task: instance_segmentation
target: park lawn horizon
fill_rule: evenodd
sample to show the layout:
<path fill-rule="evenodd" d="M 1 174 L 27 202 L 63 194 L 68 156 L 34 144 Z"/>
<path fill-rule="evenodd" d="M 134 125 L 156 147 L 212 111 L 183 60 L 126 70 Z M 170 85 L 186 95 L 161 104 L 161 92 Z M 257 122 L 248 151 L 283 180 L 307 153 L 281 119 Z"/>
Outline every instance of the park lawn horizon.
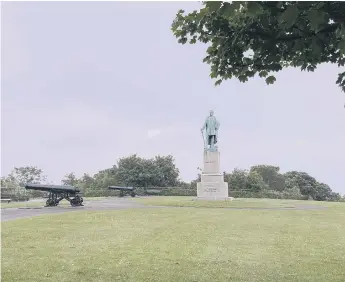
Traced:
<path fill-rule="evenodd" d="M 170 208 L 134 209 L 114 211 L 86 211 L 42 216 L 5 222 L 2 223 L 2 281 L 136 281 L 273 281 L 322 281 L 343 282 L 345 278 L 345 223 L 345 205 L 336 205 L 326 209 L 318 210 L 231 210 L 215 208 Z"/>
<path fill-rule="evenodd" d="M 196 197 L 184 196 L 152 196 L 154 197 L 132 198 L 132 200 L 138 203 L 151 206 L 160 206 L 183 207 L 215 208 L 296 208 L 305 206 L 328 207 L 345 206 L 345 202 L 331 202 L 311 201 L 301 200 L 279 199 L 272 199 L 264 198 L 260 199 L 256 198 L 235 198 L 231 201 L 232 200 L 197 200 Z"/>

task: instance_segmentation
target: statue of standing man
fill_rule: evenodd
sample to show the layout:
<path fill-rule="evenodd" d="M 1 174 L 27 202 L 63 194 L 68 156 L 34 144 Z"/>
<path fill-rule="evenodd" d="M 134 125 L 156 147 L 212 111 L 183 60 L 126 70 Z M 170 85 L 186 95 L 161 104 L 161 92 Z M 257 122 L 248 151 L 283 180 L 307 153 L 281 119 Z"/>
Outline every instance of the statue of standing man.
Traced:
<path fill-rule="evenodd" d="M 219 122 L 217 121 L 215 116 L 213 110 L 211 110 L 209 115 L 206 119 L 204 124 L 201 130 L 203 137 L 205 150 L 212 151 L 217 151 L 217 145 L 216 147 L 218 136 Z M 205 129 L 206 135 L 206 141 L 204 135 L 205 134 L 203 134 Z"/>

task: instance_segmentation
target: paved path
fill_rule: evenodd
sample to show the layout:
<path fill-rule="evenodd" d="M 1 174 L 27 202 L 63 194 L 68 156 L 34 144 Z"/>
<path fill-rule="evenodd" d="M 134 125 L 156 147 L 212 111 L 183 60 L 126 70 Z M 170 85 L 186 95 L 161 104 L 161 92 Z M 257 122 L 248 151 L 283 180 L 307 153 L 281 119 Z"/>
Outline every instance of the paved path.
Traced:
<path fill-rule="evenodd" d="M 26 218 L 46 214 L 54 214 L 67 212 L 93 210 L 117 210 L 133 208 L 154 208 L 149 206 L 143 205 L 127 199 L 123 198 L 124 199 L 109 199 L 89 201 L 84 201 L 84 206 L 80 207 L 63 206 L 51 207 L 43 207 L 45 203 L 42 201 L 42 207 L 13 208 L 1 209 L 1 222 L 22 218 Z"/>
<path fill-rule="evenodd" d="M 164 206 L 151 206 L 140 204 L 134 201 L 124 198 L 109 198 L 111 199 L 106 199 L 90 201 L 85 201 L 83 207 L 60 206 L 54 207 L 43 207 L 45 202 L 42 202 L 42 207 L 13 208 L 1 209 L 1 222 L 22 218 L 26 218 L 46 214 L 54 214 L 77 211 L 88 210 L 116 210 L 136 208 L 182 208 L 182 207 Z M 294 207 L 236 207 L 221 208 L 228 210 L 238 209 L 243 210 L 316 210 L 323 209 L 327 208 L 322 206 L 302 205 L 297 205 Z M 192 207 L 184 207 L 185 208 L 194 208 Z"/>

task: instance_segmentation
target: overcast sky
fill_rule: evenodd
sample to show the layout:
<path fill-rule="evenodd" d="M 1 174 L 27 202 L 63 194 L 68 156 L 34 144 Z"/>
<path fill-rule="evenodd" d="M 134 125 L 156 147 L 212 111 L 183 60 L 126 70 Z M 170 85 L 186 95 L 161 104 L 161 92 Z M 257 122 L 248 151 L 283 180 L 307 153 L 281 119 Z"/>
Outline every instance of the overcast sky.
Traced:
<path fill-rule="evenodd" d="M 216 87 L 209 77 L 209 66 L 202 62 L 206 47 L 202 44 L 181 46 L 169 29 L 177 11 L 181 8 L 190 11 L 201 6 L 198 2 L 29 2 L 2 2 L 1 22 L 2 80 L 2 175 L 8 174 L 15 166 L 35 165 L 43 169 L 49 180 L 59 184 L 65 173 L 74 172 L 79 176 L 85 172 L 93 174 L 102 169 L 110 167 L 121 157 L 136 153 L 143 157 L 172 154 L 175 158 L 182 180 L 189 181 L 197 176 L 197 166 L 202 166 L 203 146 L 200 130 L 209 110 L 213 109 L 220 123 L 219 142 L 222 170 L 231 171 L 236 167 L 245 168 L 258 164 L 270 164 L 280 166 L 282 172 L 297 170 L 308 172 L 319 181 L 329 184 L 334 191 L 345 193 L 345 96 L 335 84 L 339 68 L 331 65 L 322 65 L 313 74 L 293 69 L 286 69 L 278 74 L 276 84 L 268 87 L 263 80 L 257 78 L 245 84 L 233 80 Z"/>

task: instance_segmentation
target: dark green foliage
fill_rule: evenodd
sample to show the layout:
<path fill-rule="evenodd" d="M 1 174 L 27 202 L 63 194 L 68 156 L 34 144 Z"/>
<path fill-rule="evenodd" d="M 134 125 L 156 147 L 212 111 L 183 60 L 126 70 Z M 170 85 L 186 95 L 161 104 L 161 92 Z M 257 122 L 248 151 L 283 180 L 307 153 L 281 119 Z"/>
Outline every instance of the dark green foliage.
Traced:
<path fill-rule="evenodd" d="M 64 179 L 61 181 L 63 185 L 77 186 L 78 184 L 78 180 L 74 173 L 73 172 L 65 175 L 65 179 Z"/>
<path fill-rule="evenodd" d="M 205 1 L 201 9 L 187 14 L 182 10 L 178 11 L 172 26 L 172 30 L 179 43 L 183 44 L 187 43 L 194 44 L 198 41 L 208 45 L 207 54 L 203 61 L 209 64 L 211 68 L 210 77 L 216 80 L 215 84 L 219 85 L 224 80 L 236 78 L 242 83 L 257 75 L 265 80 L 267 84 L 273 84 L 276 79 L 272 74 L 290 66 L 299 68 L 303 71 L 314 71 L 321 63 L 333 63 L 343 67 L 345 63 L 345 2 L 331 1 L 327 2 L 305 1 L 237 1 L 227 2 Z M 345 72 L 340 73 L 336 82 L 345 93 Z"/>
<path fill-rule="evenodd" d="M 29 196 L 22 187 L 16 187 L 18 188 L 12 187 L 11 188 L 1 185 L 1 198 L 7 199 L 11 199 L 13 201 L 28 201 L 30 197 Z"/>
<path fill-rule="evenodd" d="M 197 176 L 197 178 L 195 180 L 191 181 L 190 186 L 190 188 L 195 189 L 197 189 L 197 183 L 201 181 L 201 176 L 200 172 Z"/>
<path fill-rule="evenodd" d="M 154 167 L 154 171 L 153 172 L 155 176 L 154 181 L 154 185 L 158 187 L 160 187 L 175 186 L 179 181 L 178 179 L 179 175 L 179 171 L 176 167 L 174 163 L 174 158 L 170 155 L 168 156 L 156 156 L 153 160 Z"/>
<path fill-rule="evenodd" d="M 247 190 L 253 192 L 258 192 L 262 190 L 266 190 L 270 187 L 265 182 L 262 176 L 258 172 L 254 171 L 250 171 L 247 176 L 247 180 L 246 187 Z"/>
<path fill-rule="evenodd" d="M 229 184 L 230 190 L 229 188 L 230 193 L 236 197 L 247 197 L 260 198 L 264 197 L 282 199 L 308 199 L 310 198 L 319 201 L 337 201 L 341 200 L 341 196 L 337 193 L 333 192 L 329 186 L 325 184 L 317 182 L 315 178 L 304 172 L 292 171 L 282 174 L 279 173 L 279 167 L 267 165 L 257 165 L 250 168 L 249 173 L 245 170 L 235 169 L 231 174 L 224 173 L 225 179 Z"/>
<path fill-rule="evenodd" d="M 224 173 L 224 181 L 228 183 L 232 190 L 238 191 L 241 190 L 246 190 L 247 178 L 247 171 L 235 168 L 233 172 L 233 173 L 230 174 Z"/>
<path fill-rule="evenodd" d="M 81 178 L 77 178 L 73 173 L 68 173 L 62 181 L 63 185 L 71 185 L 79 188 L 85 197 L 114 196 L 120 196 L 120 191 L 109 190 L 108 186 L 118 185 L 119 186 L 135 186 L 137 195 L 178 196 L 197 196 L 197 182 L 200 182 L 200 173 L 197 178 L 189 183 L 184 182 L 179 179 L 179 170 L 175 167 L 173 156 L 160 156 L 150 159 L 139 158 L 136 154 L 125 158 L 120 159 L 117 165 L 114 165 L 110 168 L 102 170 L 92 176 L 85 173 Z M 229 185 L 229 195 L 235 197 L 262 198 L 289 199 L 312 199 L 320 201 L 345 201 L 338 193 L 332 192 L 331 188 L 327 185 L 319 182 L 314 178 L 305 172 L 291 171 L 281 175 L 279 167 L 268 165 L 258 165 L 250 167 L 249 171 L 236 168 L 232 173 L 228 173 L 224 172 L 224 179 Z M 1 178 L 1 194 L 3 198 L 10 198 L 13 200 L 26 200 L 30 197 L 43 195 L 33 195 L 28 193 L 19 183 L 23 183 L 28 180 L 32 182 L 39 182 L 45 177 L 42 177 L 42 171 L 37 168 L 33 169 L 27 168 L 14 170 L 10 175 Z"/>
<path fill-rule="evenodd" d="M 151 186 L 156 187 L 161 187 L 174 186 L 178 183 L 179 171 L 174 164 L 174 160 L 172 156 L 157 156 L 152 159 L 145 159 L 141 158 L 136 155 L 132 155 L 132 156 L 125 158 L 120 159 L 118 163 L 117 177 L 120 182 L 130 186 L 141 187 L 147 187 Z"/>
<path fill-rule="evenodd" d="M 65 184 L 73 184 L 81 189 L 86 197 L 101 196 L 120 196 L 120 191 L 108 190 L 107 187 L 115 185 L 124 186 L 142 187 L 144 190 L 148 187 L 173 187 L 177 186 L 189 188 L 189 184 L 183 183 L 178 179 L 179 175 L 179 170 L 175 167 L 173 156 L 157 156 L 151 159 L 146 159 L 139 157 L 136 155 L 131 155 L 131 156 L 119 159 L 117 166 L 115 165 L 111 168 L 100 171 L 92 177 L 85 173 L 82 178 L 77 179 L 73 173 L 67 174 L 62 182 Z"/>
<path fill-rule="evenodd" d="M 279 167 L 266 165 L 257 165 L 259 166 L 255 166 L 251 167 L 250 172 L 256 172 L 261 176 L 263 180 L 268 186 L 271 190 L 279 191 L 283 191 L 285 188 L 285 180 L 283 175 L 279 173 Z"/>
<path fill-rule="evenodd" d="M 15 167 L 11 173 L 5 177 L 1 177 L 1 194 L 3 194 L 3 189 L 5 194 L 10 192 L 9 197 L 14 201 L 20 201 L 27 200 L 30 198 L 42 197 L 42 192 L 38 191 L 26 191 L 24 188 L 25 185 L 30 183 L 35 184 L 39 184 L 46 181 L 46 176 L 44 175 L 42 170 L 34 166 L 26 166 L 24 167 Z"/>
<path fill-rule="evenodd" d="M 40 169 L 34 166 L 26 166 L 24 167 L 15 167 L 13 171 L 12 171 L 10 175 L 11 179 L 15 179 L 20 186 L 23 187 L 27 184 L 29 183 L 38 184 L 43 182 L 46 181 L 46 176 L 43 175 L 43 171 Z"/>

